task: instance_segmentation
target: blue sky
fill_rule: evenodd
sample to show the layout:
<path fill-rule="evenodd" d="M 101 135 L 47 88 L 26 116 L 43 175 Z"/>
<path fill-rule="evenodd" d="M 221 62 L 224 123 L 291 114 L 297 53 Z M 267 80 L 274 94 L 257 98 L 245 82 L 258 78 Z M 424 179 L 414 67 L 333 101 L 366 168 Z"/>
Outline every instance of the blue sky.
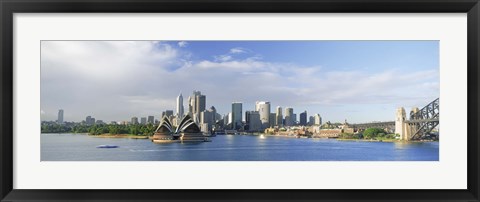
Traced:
<path fill-rule="evenodd" d="M 198 90 L 207 96 L 207 107 L 214 105 L 221 115 L 229 112 L 233 101 L 243 102 L 243 110 L 253 110 L 255 101 L 271 101 L 273 113 L 276 106 L 293 107 L 296 114 L 306 110 L 310 116 L 318 112 L 325 121 L 339 122 L 345 119 L 353 123 L 394 120 L 395 108 L 404 106 L 408 111 L 412 107 L 425 105 L 439 96 L 439 41 L 43 41 L 42 45 L 41 94 L 42 120 L 55 120 L 58 109 L 65 109 L 65 121 L 79 121 L 90 115 L 106 121 L 128 120 L 133 116 L 142 117 L 154 114 L 157 119 L 163 110 L 174 109 L 176 96 L 182 91 L 187 109 L 186 100 L 193 90 Z"/>

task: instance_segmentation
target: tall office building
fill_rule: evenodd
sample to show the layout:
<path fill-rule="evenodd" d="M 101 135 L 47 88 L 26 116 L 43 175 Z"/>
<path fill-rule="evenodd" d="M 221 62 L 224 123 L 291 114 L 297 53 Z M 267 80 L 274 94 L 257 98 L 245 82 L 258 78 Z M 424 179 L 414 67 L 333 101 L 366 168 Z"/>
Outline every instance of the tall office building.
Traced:
<path fill-rule="evenodd" d="M 262 124 L 260 120 L 260 115 L 258 111 L 246 111 L 245 115 L 246 117 L 246 123 L 248 126 L 248 131 L 254 132 L 261 131 L 262 129 Z"/>
<path fill-rule="evenodd" d="M 147 123 L 152 124 L 154 124 L 154 116 L 148 116 Z"/>
<path fill-rule="evenodd" d="M 232 113 L 231 111 L 232 117 L 232 129 L 234 129 L 236 130 L 241 128 L 242 126 L 242 103 L 240 102 L 233 102 L 232 105 Z"/>
<path fill-rule="evenodd" d="M 206 96 L 204 95 L 199 95 L 197 96 L 196 97 L 196 110 L 197 114 L 198 114 L 203 111 L 206 110 Z"/>
<path fill-rule="evenodd" d="M 232 113 L 230 112 L 229 114 L 228 112 L 227 125 L 230 125 L 230 129 L 232 129 L 233 124 L 232 123 L 233 118 L 232 117 Z"/>
<path fill-rule="evenodd" d="M 211 113 L 212 111 L 213 117 L 213 123 L 214 123 L 221 118 L 218 116 L 220 116 L 219 113 L 217 117 L 217 111 L 215 107 L 213 106 L 211 106 L 210 109 L 208 109 Z"/>
<path fill-rule="evenodd" d="M 139 122 L 138 123 L 138 118 L 136 117 L 132 117 L 131 120 L 131 124 L 138 124 Z"/>
<path fill-rule="evenodd" d="M 230 112 L 229 114 L 225 114 L 223 117 L 223 124 L 225 128 L 225 129 L 229 129 L 228 125 L 229 123 L 229 118 Z"/>
<path fill-rule="evenodd" d="M 191 113 L 195 122 L 198 123 L 200 122 L 200 113 L 206 110 L 206 96 L 201 94 L 201 92 L 199 91 L 193 91 L 193 93 L 189 98 L 189 113 Z"/>
<path fill-rule="evenodd" d="M 141 117 L 141 119 L 140 123 L 144 125 L 147 123 L 147 118 L 145 117 Z"/>
<path fill-rule="evenodd" d="M 272 128 L 276 125 L 276 113 L 270 113 L 269 120 L 269 127 L 273 127 Z"/>
<path fill-rule="evenodd" d="M 283 121 L 282 108 L 279 106 L 277 106 L 276 111 L 276 119 L 275 124 L 280 127 L 283 126 Z"/>
<path fill-rule="evenodd" d="M 255 107 L 256 111 L 258 111 L 260 115 L 260 119 L 262 123 L 262 128 L 264 129 L 269 127 L 270 123 L 269 119 L 270 117 L 270 102 L 266 101 L 257 101 Z"/>
<path fill-rule="evenodd" d="M 177 104 L 176 102 L 177 106 L 175 107 L 177 107 L 176 111 L 178 119 L 184 118 L 183 117 L 184 113 L 183 98 L 182 94 L 180 92 L 180 94 L 177 98 Z"/>
<path fill-rule="evenodd" d="M 59 124 L 63 124 L 64 120 L 63 116 L 64 118 L 64 111 L 65 110 L 61 109 L 58 111 L 58 115 L 57 122 Z"/>
<path fill-rule="evenodd" d="M 195 101 L 194 97 L 190 96 L 189 95 L 187 102 L 188 110 L 188 114 L 192 115 L 193 113 L 193 106 L 195 105 L 194 102 Z"/>
<path fill-rule="evenodd" d="M 291 108 L 287 107 L 286 109 L 285 107 L 285 126 L 293 126 L 294 124 L 293 117 L 294 119 L 293 115 L 294 116 L 293 112 L 293 108 Z"/>
<path fill-rule="evenodd" d="M 201 93 L 200 91 L 193 91 L 193 94 L 188 98 L 189 112 L 192 114 L 196 114 L 197 110 L 196 112 L 197 103 L 196 105 L 197 102 L 196 97 L 202 94 Z"/>
<path fill-rule="evenodd" d="M 92 116 L 87 116 L 85 122 L 87 125 L 94 125 L 95 123 L 95 118 L 90 117 Z"/>
<path fill-rule="evenodd" d="M 302 126 L 306 126 L 307 124 L 307 111 L 303 111 L 305 112 L 300 113 L 300 125 Z"/>
<path fill-rule="evenodd" d="M 322 119 L 320 115 L 319 114 L 315 114 L 314 117 L 314 125 L 322 125 Z"/>
<path fill-rule="evenodd" d="M 214 123 L 214 115 L 212 111 L 210 110 L 205 110 L 200 113 L 200 122 L 199 124 L 201 128 L 202 132 L 208 132 L 211 130 Z"/>
<path fill-rule="evenodd" d="M 315 120 L 314 116 L 310 116 L 309 118 L 308 125 L 311 125 L 309 126 L 314 125 L 315 121 Z"/>

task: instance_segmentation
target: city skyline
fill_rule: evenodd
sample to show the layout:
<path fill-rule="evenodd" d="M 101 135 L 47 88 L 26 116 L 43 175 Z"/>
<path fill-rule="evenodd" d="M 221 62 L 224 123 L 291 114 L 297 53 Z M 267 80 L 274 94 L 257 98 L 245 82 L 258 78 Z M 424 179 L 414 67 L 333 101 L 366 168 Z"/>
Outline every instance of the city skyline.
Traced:
<path fill-rule="evenodd" d="M 293 108 L 298 120 L 300 112 L 307 111 L 309 115 L 320 114 L 325 121 L 342 122 L 346 119 L 352 122 L 367 122 L 393 120 L 395 109 L 403 106 L 408 110 L 412 107 L 422 107 L 439 96 L 438 41 L 239 41 L 191 41 L 185 42 L 175 41 L 161 42 L 139 41 L 42 41 L 41 120 L 55 120 L 59 109 L 66 110 L 64 121 L 83 121 L 87 115 L 101 119 L 114 121 L 127 120 L 133 116 L 139 117 L 158 116 L 165 110 L 176 110 L 177 96 L 182 92 L 187 94 L 197 89 L 206 95 L 206 108 L 215 107 L 218 113 L 224 115 L 230 112 L 232 102 L 243 102 L 243 112 L 254 110 L 257 101 L 265 100 L 271 103 L 270 112 L 274 112 L 277 106 Z M 337 54 L 334 58 L 327 57 Z"/>

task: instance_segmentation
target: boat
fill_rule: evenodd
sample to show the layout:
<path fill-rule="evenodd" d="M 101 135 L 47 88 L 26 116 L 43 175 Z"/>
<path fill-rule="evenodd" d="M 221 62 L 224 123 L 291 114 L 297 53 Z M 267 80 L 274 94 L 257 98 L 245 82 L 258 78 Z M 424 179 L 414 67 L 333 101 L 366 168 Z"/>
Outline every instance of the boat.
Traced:
<path fill-rule="evenodd" d="M 118 146 L 114 145 L 100 145 L 95 148 L 118 148 Z"/>

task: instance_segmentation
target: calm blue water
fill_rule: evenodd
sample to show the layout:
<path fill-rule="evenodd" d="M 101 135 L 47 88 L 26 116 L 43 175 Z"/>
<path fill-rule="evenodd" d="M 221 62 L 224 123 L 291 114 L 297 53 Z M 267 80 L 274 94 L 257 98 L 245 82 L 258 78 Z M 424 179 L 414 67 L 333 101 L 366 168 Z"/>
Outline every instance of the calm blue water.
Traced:
<path fill-rule="evenodd" d="M 276 137 L 268 136 L 264 138 L 257 136 L 222 135 L 211 138 L 213 142 L 189 143 L 153 144 L 149 139 L 105 138 L 96 138 L 81 134 L 41 134 L 41 161 L 48 161 L 439 161 L 439 142 L 407 143 L 340 141 L 332 139 L 301 139 L 285 137 Z M 105 149 L 95 148 L 99 145 L 117 145 L 119 148 Z"/>

